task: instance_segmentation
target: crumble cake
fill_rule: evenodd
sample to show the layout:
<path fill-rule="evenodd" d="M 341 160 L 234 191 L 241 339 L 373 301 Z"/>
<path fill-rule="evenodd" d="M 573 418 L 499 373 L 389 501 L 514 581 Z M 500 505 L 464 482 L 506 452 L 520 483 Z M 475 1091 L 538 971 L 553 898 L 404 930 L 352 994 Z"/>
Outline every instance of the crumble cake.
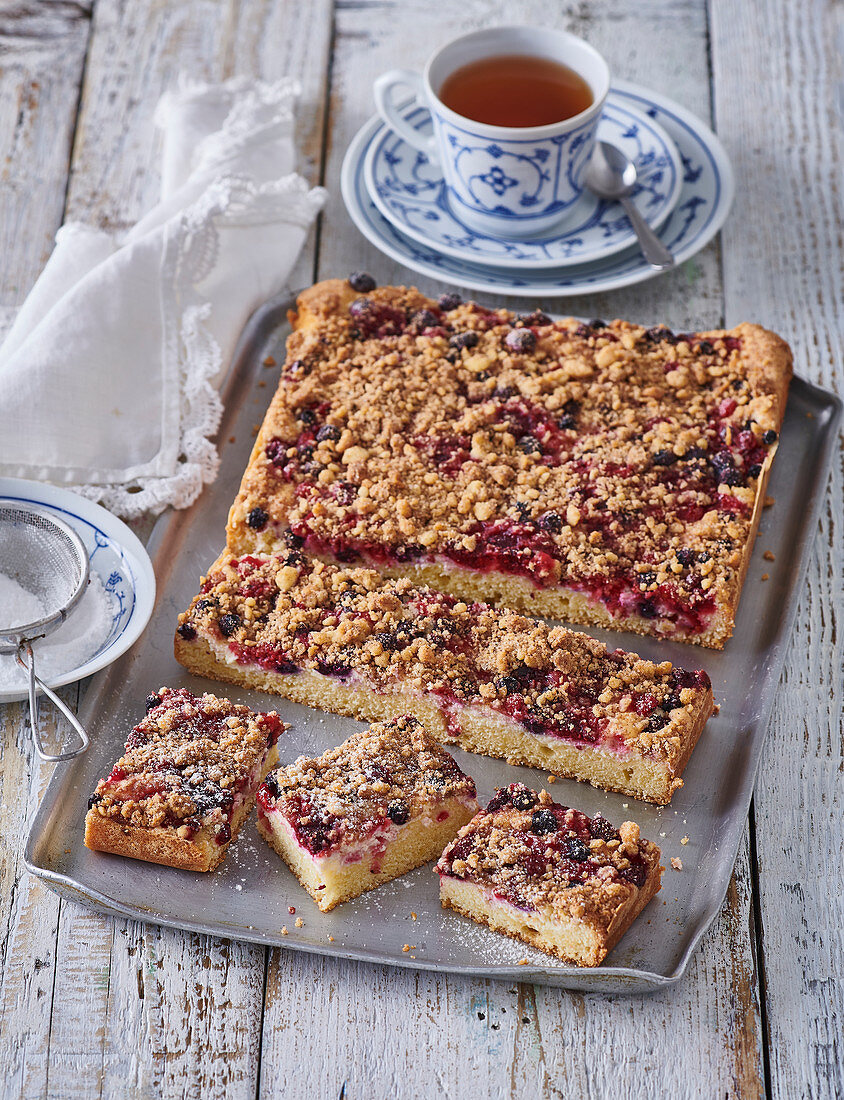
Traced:
<path fill-rule="evenodd" d="M 487 807 L 463 828 L 437 862 L 442 905 L 494 930 L 512 936 L 576 966 L 595 967 L 603 961 L 661 885 L 660 849 L 639 836 L 639 826 L 625 821 L 617 830 L 599 814 L 591 819 L 579 811 L 554 803 L 546 791 L 537 793 L 520 784 L 513 784 L 497 791 Z"/>
<path fill-rule="evenodd" d="M 238 554 L 275 549 L 288 526 L 314 552 L 329 560 L 370 565 L 475 600 L 504 604 L 544 616 L 721 647 L 730 636 L 782 421 L 791 371 L 790 349 L 777 335 L 748 323 L 729 330 L 679 334 L 620 321 L 552 321 L 541 311 L 519 316 L 445 295 L 436 303 L 413 289 L 376 286 L 370 277 L 319 282 L 299 297 L 286 362 L 229 517 L 228 548 Z"/>
<path fill-rule="evenodd" d="M 281 555 L 236 557 L 225 551 L 213 566 L 188 610 L 180 616 L 175 641 L 175 658 L 194 673 L 278 694 L 311 706 L 372 721 L 411 711 L 437 738 L 468 750 L 551 771 L 663 805 L 682 784 L 681 773 L 714 706 L 708 674 L 644 660 L 619 650 L 611 651 L 591 637 L 486 604 L 461 602 L 457 597 L 359 567 L 332 565 L 292 548 Z"/>
<path fill-rule="evenodd" d="M 295 763 L 269 774 L 258 794 L 258 831 L 284 860 L 324 912 L 440 856 L 445 846 L 478 810 L 474 782 L 411 715 L 403 715 L 388 723 L 372 725 L 316 759 L 300 757 Z"/>
<path fill-rule="evenodd" d="M 188 870 L 207 871 L 216 869 L 250 811 L 260 782 L 278 760 L 277 739 L 286 726 L 275 712 L 258 713 L 207 693 L 198 698 L 186 689 L 163 688 L 147 697 L 147 714 L 130 734 L 123 754 L 107 777 L 98 783 L 85 820 L 85 843 L 88 848 Z"/>

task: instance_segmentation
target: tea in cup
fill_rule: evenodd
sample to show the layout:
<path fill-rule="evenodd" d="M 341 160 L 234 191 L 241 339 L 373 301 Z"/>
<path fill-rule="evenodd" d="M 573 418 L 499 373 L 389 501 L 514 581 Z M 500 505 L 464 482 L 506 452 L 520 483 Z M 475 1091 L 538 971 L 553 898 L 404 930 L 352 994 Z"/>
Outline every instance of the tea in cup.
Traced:
<path fill-rule="evenodd" d="M 393 70 L 380 76 L 373 87 L 378 111 L 388 126 L 442 169 L 452 212 L 475 231 L 496 237 L 519 238 L 549 234 L 571 212 L 582 191 L 585 172 L 594 147 L 597 127 L 609 88 L 609 70 L 601 55 L 588 43 L 564 31 L 526 27 L 500 27 L 475 32 L 452 41 L 433 55 L 422 74 L 411 70 Z M 431 114 L 434 134 L 427 138 L 409 123 L 393 101 L 392 92 L 400 87 L 408 87 Z"/>

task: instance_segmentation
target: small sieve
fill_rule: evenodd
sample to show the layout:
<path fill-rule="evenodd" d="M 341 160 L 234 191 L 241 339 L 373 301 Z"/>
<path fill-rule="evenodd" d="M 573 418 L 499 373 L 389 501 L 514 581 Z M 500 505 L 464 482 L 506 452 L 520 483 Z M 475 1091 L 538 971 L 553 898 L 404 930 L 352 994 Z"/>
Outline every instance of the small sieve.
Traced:
<path fill-rule="evenodd" d="M 31 724 L 38 754 L 45 761 L 61 761 L 78 755 L 88 747 L 88 737 L 75 715 L 63 702 L 36 674 L 33 645 L 51 633 L 62 624 L 81 598 L 87 586 L 89 574 L 89 560 L 84 544 L 73 529 L 47 509 L 13 500 L 0 500 L 0 574 L 9 577 L 39 600 L 44 609 L 44 616 L 33 622 L 0 627 L 0 654 L 15 654 L 18 663 L 27 671 Z M 79 735 L 80 743 L 73 748 L 54 755 L 46 751 L 39 727 L 36 689 L 43 691 L 69 720 Z"/>

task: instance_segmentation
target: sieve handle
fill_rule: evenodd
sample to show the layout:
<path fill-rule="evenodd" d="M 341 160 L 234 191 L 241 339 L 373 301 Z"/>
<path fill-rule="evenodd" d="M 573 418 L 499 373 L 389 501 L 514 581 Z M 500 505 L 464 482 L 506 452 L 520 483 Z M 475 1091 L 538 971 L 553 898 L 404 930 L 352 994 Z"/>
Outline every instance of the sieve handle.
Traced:
<path fill-rule="evenodd" d="M 25 650 L 28 661 L 24 661 L 19 650 L 17 657 L 18 661 L 28 672 L 28 688 L 31 723 L 36 750 L 40 758 L 46 762 L 57 762 L 70 759 L 84 752 L 88 747 L 89 739 L 84 729 L 73 712 L 68 707 L 36 674 L 32 646 L 28 643 L 20 648 Z M 47 695 L 70 722 L 79 735 L 80 743 L 77 747 L 58 754 L 47 753 L 43 746 L 38 720 L 38 709 L 36 685 Z"/>

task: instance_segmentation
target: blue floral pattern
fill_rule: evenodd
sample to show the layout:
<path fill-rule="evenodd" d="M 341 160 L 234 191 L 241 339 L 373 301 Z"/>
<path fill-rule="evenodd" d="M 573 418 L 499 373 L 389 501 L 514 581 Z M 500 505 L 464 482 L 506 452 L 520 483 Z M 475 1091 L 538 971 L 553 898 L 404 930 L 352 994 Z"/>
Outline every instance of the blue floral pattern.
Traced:
<path fill-rule="evenodd" d="M 402 232 L 457 259 L 506 267 L 546 267 L 595 261 L 626 249 L 636 241 L 628 220 L 618 203 L 600 202 L 586 192 L 577 200 L 562 226 L 547 236 L 517 242 L 477 232 L 464 222 L 452 202 L 441 169 L 391 131 L 383 128 L 372 142 L 364 168 L 368 189 L 381 213 Z M 661 127 L 636 108 L 611 95 L 598 126 L 598 136 L 620 147 L 636 162 L 640 178 L 633 198 L 645 218 L 656 228 L 666 219 L 679 196 L 685 170 L 677 149 Z M 516 186 L 515 174 L 505 168 L 509 156 L 496 142 L 484 146 L 493 163 L 471 186 L 484 188 L 489 199 L 496 201 Z M 528 209 L 538 202 L 538 189 L 548 180 L 551 155 L 547 147 L 533 144 L 526 150 L 536 175 L 533 190 L 522 189 L 517 201 L 519 208 Z M 426 136 L 432 131 L 428 110 L 415 106 L 404 113 L 409 123 Z"/>
<path fill-rule="evenodd" d="M 507 176 L 499 166 L 495 165 L 485 174 L 478 177 L 479 181 L 485 184 L 493 190 L 499 196 L 503 195 L 507 189 L 517 186 L 518 181 L 514 178 Z"/>
<path fill-rule="evenodd" d="M 476 264 L 458 260 L 403 233 L 380 213 L 366 188 L 364 166 L 369 147 L 383 135 L 380 119 L 375 118 L 362 129 L 350 147 L 342 170 L 342 190 L 349 212 L 359 229 L 377 247 L 398 262 L 434 279 L 492 293 L 508 293 L 533 298 L 544 296 L 562 297 L 614 289 L 650 279 L 655 276 L 636 249 L 630 249 L 599 262 L 544 270 L 517 266 L 493 267 L 481 256 Z M 659 233 L 680 264 L 701 250 L 712 238 L 727 218 L 734 192 L 732 168 L 723 147 L 708 127 L 689 111 L 665 97 L 628 82 L 617 81 L 609 94 L 608 107 L 629 107 L 662 126 L 678 148 L 683 164 L 680 198 Z M 513 242 L 506 246 L 516 255 L 525 242 Z M 430 209 L 442 217 L 438 193 Z M 437 173 L 427 166 L 429 182 Z"/>
<path fill-rule="evenodd" d="M 597 126 L 597 119 L 592 118 L 567 133 L 544 139 L 512 139 L 490 143 L 434 111 L 432 115 L 434 129 L 438 137 L 454 151 L 443 166 L 449 201 L 458 217 L 483 220 L 491 227 L 500 222 L 503 231 L 516 220 L 523 223 L 527 219 L 541 230 L 578 201 L 582 190 L 582 181 Z"/>

